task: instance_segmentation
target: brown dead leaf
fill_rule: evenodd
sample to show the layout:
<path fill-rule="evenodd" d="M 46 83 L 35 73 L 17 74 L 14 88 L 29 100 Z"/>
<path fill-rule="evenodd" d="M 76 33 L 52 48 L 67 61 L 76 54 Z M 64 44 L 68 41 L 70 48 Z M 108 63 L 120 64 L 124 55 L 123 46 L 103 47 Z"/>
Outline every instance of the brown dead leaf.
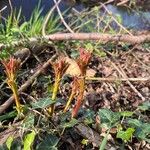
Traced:
<path fill-rule="evenodd" d="M 65 74 L 73 76 L 78 76 L 82 73 L 81 72 L 78 65 L 77 64 L 75 60 L 68 58 L 70 57 L 65 57 L 66 62 L 70 64 L 69 65 L 68 69 L 67 69 Z"/>
<path fill-rule="evenodd" d="M 78 65 L 75 60 L 72 59 L 68 57 L 65 57 L 66 62 L 69 63 L 69 66 L 65 73 L 65 74 L 73 76 L 79 76 L 81 73 L 80 69 Z M 94 76 L 96 73 L 97 72 L 93 69 L 87 69 L 86 76 L 89 77 L 94 77 Z"/>

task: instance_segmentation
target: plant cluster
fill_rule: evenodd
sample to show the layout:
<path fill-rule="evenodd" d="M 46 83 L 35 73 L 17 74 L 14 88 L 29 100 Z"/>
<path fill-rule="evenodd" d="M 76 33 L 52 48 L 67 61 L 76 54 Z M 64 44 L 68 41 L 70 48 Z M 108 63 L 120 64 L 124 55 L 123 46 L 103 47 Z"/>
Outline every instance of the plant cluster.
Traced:
<path fill-rule="evenodd" d="M 0 20 L 0 43 L 3 43 L 8 45 L 14 41 L 20 40 L 21 39 L 26 40 L 31 37 L 35 37 L 41 35 L 42 31 L 43 22 L 45 18 L 45 17 L 42 16 L 42 11 L 44 10 L 40 8 L 40 2 L 37 7 L 33 10 L 32 14 L 29 20 L 26 20 L 25 17 L 22 16 L 22 12 L 21 7 L 18 13 L 15 9 L 8 17 L 8 18 L 3 21 L 1 17 Z M 61 30 L 61 23 L 59 23 L 59 18 L 58 16 L 54 16 L 54 14 L 52 14 L 49 20 L 47 25 L 46 32 L 51 33 L 57 32 Z M 15 51 L 13 50 L 15 49 L 10 48 L 8 49 L 3 49 L 3 50 L 0 54 L 0 58 L 6 58 Z M 11 47 L 11 45 L 9 46 Z"/>

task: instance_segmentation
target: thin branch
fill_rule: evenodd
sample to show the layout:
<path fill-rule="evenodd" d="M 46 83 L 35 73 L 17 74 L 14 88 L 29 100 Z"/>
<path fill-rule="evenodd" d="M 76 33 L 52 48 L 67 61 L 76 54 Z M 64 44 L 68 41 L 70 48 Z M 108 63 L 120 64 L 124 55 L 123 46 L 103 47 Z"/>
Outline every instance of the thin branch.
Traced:
<path fill-rule="evenodd" d="M 74 32 L 68 25 L 64 19 L 60 10 L 57 4 L 56 6 L 57 3 L 56 0 L 53 0 L 55 4 L 59 15 L 61 19 L 62 22 L 69 32 L 74 33 Z"/>
<path fill-rule="evenodd" d="M 33 37 L 31 38 L 18 41 L 15 41 L 11 43 L 7 44 L 0 43 L 0 50 L 11 47 L 22 46 L 26 44 L 39 43 L 39 41 L 51 40 L 52 41 L 73 40 L 95 40 L 103 42 L 125 42 L 133 44 L 148 43 L 150 42 L 150 34 L 148 34 L 134 35 L 134 36 L 126 34 L 114 34 L 116 35 L 110 34 L 92 33 L 57 33 L 53 34 L 47 35 L 43 37 Z"/>
<path fill-rule="evenodd" d="M 108 78 L 94 77 L 86 77 L 86 80 L 93 81 L 106 81 L 111 82 L 120 81 L 124 81 L 124 82 L 128 81 L 141 82 L 145 82 L 150 81 L 150 78 L 118 78 L 120 77 L 112 78 Z"/>
<path fill-rule="evenodd" d="M 51 8 L 43 24 L 42 31 L 43 38 L 45 35 L 46 37 L 46 27 L 48 23 L 50 17 L 55 9 L 61 1 L 62 0 L 60 0 L 56 3 L 55 4 L 52 8 L 52 10 Z"/>
<path fill-rule="evenodd" d="M 4 6 L 1 10 L 0 8 L 0 13 L 4 11 L 7 7 L 8 6 Z"/>
<path fill-rule="evenodd" d="M 126 29 L 123 25 L 118 22 L 117 20 L 112 14 L 106 6 L 102 3 L 101 4 L 105 9 L 108 13 L 109 14 L 109 16 L 110 14 L 113 19 L 118 25 L 119 26 L 130 35 L 132 35 L 132 33 Z"/>

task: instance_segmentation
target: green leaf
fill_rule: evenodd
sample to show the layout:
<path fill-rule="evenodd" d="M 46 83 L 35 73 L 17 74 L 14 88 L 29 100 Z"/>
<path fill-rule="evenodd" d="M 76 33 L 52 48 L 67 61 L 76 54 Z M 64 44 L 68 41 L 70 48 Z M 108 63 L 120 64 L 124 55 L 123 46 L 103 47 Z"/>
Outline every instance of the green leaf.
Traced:
<path fill-rule="evenodd" d="M 150 133 L 150 124 L 148 123 L 143 123 L 143 122 L 136 119 L 129 119 L 128 122 L 129 126 L 133 127 L 134 129 L 135 127 L 135 136 L 139 139 L 145 140 L 149 142 L 150 140 L 148 137 L 149 137 Z"/>
<path fill-rule="evenodd" d="M 13 118 L 17 116 L 17 112 L 16 111 L 12 111 L 12 112 L 7 113 L 4 115 L 0 116 L 0 121 L 2 121 L 8 119 Z"/>
<path fill-rule="evenodd" d="M 124 117 L 128 117 L 132 116 L 134 112 L 128 111 L 124 111 L 120 112 L 120 115 Z"/>
<path fill-rule="evenodd" d="M 136 119 L 130 119 L 132 118 L 128 119 L 128 124 L 133 127 L 141 127 L 142 126 L 142 122 Z"/>
<path fill-rule="evenodd" d="M 63 127 L 65 128 L 69 128 L 75 126 L 78 122 L 78 120 L 77 120 L 73 118 L 73 120 L 72 118 L 69 122 L 65 123 L 64 123 Z"/>
<path fill-rule="evenodd" d="M 120 138 L 125 142 L 129 141 L 132 137 L 135 130 L 134 128 L 129 128 L 125 131 L 119 131 L 117 134 L 117 138 Z"/>
<path fill-rule="evenodd" d="M 23 125 L 22 123 L 23 128 L 30 128 L 34 126 L 34 115 L 30 113 L 29 112 L 29 116 L 28 114 L 24 120 L 23 121 Z"/>
<path fill-rule="evenodd" d="M 56 136 L 52 135 L 47 135 L 49 136 L 46 136 L 44 140 L 38 145 L 36 150 L 56 150 L 59 148 L 56 147 L 59 141 L 59 140 Z"/>
<path fill-rule="evenodd" d="M 33 109 L 41 108 L 45 108 L 49 106 L 50 106 L 50 105 L 55 103 L 55 101 L 53 101 L 49 98 L 44 98 L 42 99 L 41 99 L 38 101 L 34 103 L 31 103 Z"/>
<path fill-rule="evenodd" d="M 116 125 L 116 122 L 117 124 L 120 119 L 120 114 L 116 112 L 112 112 L 111 110 L 107 109 L 99 109 L 98 115 L 99 114 L 102 125 L 103 126 L 108 126 L 106 127 L 110 128 Z"/>
<path fill-rule="evenodd" d="M 139 109 L 143 111 L 150 110 L 150 102 L 147 101 L 143 103 L 139 106 L 138 107 Z"/>
<path fill-rule="evenodd" d="M 9 138 L 8 136 L 8 139 L 6 141 L 6 145 L 9 150 L 10 150 L 12 143 L 14 139 L 11 135 Z"/>
<path fill-rule="evenodd" d="M 35 131 L 32 131 L 32 132 L 26 135 L 23 142 L 24 146 L 24 150 L 31 150 L 31 147 L 34 141 L 36 135 Z"/>
<path fill-rule="evenodd" d="M 85 43 L 85 49 L 90 50 L 88 51 L 93 51 L 94 48 L 92 44 L 91 43 L 87 43 L 86 45 Z"/>
<path fill-rule="evenodd" d="M 89 109 L 87 109 L 84 113 L 83 120 L 84 118 L 84 124 L 89 125 L 87 124 L 92 124 L 94 121 L 95 116 L 95 112 Z"/>
<path fill-rule="evenodd" d="M 86 145 L 88 144 L 88 140 L 87 139 L 83 139 L 81 142 L 81 144 Z"/>
<path fill-rule="evenodd" d="M 96 49 L 94 49 L 96 55 L 100 57 L 106 57 L 106 53 L 102 50 Z"/>

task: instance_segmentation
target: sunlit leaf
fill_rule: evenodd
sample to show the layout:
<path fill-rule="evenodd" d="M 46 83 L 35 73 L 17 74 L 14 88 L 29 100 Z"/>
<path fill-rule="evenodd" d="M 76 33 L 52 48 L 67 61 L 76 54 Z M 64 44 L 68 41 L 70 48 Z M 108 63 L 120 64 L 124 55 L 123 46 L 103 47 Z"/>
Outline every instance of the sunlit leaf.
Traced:
<path fill-rule="evenodd" d="M 132 137 L 135 130 L 134 128 L 129 128 L 125 131 L 120 130 L 117 134 L 117 138 L 120 138 L 125 142 L 129 141 Z"/>
<path fill-rule="evenodd" d="M 24 146 L 24 148 L 22 149 L 27 150 L 31 150 L 31 147 L 34 141 L 36 135 L 35 131 L 32 131 L 32 132 L 26 135 L 23 142 Z"/>
<path fill-rule="evenodd" d="M 81 144 L 86 145 L 88 144 L 88 140 L 87 139 L 83 139 L 81 142 Z"/>
<path fill-rule="evenodd" d="M 11 135 L 9 138 L 8 136 L 8 139 L 6 141 L 6 145 L 9 150 L 11 149 L 11 146 L 14 139 Z"/>
<path fill-rule="evenodd" d="M 106 57 L 106 53 L 103 51 L 98 49 L 94 49 L 95 54 L 100 57 Z"/>
<path fill-rule="evenodd" d="M 123 111 L 119 113 L 122 115 L 121 116 L 125 117 L 129 117 L 133 115 L 134 112 L 128 111 Z"/>

